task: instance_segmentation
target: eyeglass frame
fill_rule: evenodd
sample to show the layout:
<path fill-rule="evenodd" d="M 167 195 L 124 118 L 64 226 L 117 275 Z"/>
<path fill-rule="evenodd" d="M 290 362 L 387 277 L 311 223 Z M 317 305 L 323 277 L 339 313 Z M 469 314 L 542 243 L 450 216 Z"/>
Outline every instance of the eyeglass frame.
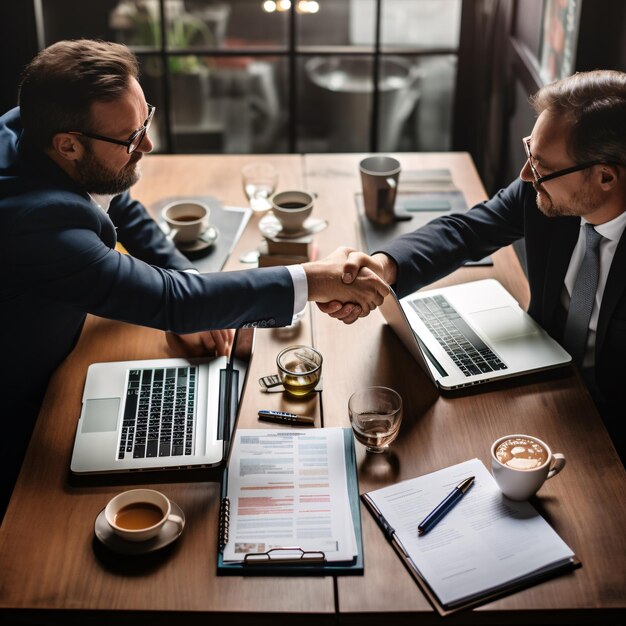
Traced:
<path fill-rule="evenodd" d="M 541 185 L 546 182 L 574 172 L 581 171 L 600 164 L 606 164 L 619 165 L 619 163 L 602 160 L 594 160 L 585 162 L 566 168 L 561 169 L 541 177 L 532 162 L 533 158 L 530 148 L 530 136 L 522 138 L 522 141 L 530 168 L 537 185 Z"/>
<path fill-rule="evenodd" d="M 93 133 L 78 131 L 68 131 L 69 134 L 88 137 L 89 138 L 107 142 L 126 147 L 128 154 L 132 154 L 140 145 L 148 131 L 156 110 L 156 106 L 146 103 L 148 107 L 148 116 L 142 127 L 134 131 L 127 140 L 120 140 Z"/>

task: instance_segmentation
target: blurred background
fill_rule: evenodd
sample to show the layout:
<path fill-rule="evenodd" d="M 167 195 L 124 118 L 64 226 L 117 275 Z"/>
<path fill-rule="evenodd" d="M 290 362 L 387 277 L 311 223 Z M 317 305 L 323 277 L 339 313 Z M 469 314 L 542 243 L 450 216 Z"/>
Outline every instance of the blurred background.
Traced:
<path fill-rule="evenodd" d="M 490 194 L 515 176 L 524 157 L 519 138 L 529 133 L 534 121 L 527 98 L 544 83 L 580 70 L 602 67 L 626 70 L 626 2 L 619 0 L 23 0 L 3 5 L 0 81 L 3 112 L 15 105 L 20 71 L 37 51 L 61 39 L 88 37 L 117 41 L 129 45 L 140 59 L 142 84 L 148 101 L 158 107 L 153 134 L 157 153 L 387 152 L 469 150 Z"/>

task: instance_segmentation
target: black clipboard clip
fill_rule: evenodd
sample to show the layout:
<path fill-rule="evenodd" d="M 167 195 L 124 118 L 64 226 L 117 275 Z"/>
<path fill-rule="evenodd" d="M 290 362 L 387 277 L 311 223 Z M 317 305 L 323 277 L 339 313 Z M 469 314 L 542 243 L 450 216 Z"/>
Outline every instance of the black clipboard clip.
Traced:
<path fill-rule="evenodd" d="M 263 565 L 279 563 L 280 564 L 296 564 L 300 565 L 304 563 L 326 563 L 326 558 L 325 553 L 320 550 L 308 551 L 298 547 L 278 547 L 269 549 L 265 552 L 253 553 L 249 553 L 244 556 L 243 565 Z"/>

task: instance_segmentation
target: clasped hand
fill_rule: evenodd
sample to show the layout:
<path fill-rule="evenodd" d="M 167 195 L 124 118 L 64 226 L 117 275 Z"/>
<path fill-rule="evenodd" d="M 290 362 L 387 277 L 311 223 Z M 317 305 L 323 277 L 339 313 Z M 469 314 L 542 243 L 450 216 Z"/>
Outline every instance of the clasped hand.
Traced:
<path fill-rule="evenodd" d="M 319 310 L 349 325 L 359 318 L 367 316 L 371 310 L 379 306 L 390 291 L 389 284 L 395 282 L 397 270 L 395 262 L 385 254 L 368 255 L 350 248 L 339 248 L 323 261 L 329 264 L 335 264 L 335 280 L 340 278 L 341 288 L 329 281 L 321 297 L 312 297 L 310 278 L 308 272 L 309 284 L 309 300 L 316 300 Z"/>

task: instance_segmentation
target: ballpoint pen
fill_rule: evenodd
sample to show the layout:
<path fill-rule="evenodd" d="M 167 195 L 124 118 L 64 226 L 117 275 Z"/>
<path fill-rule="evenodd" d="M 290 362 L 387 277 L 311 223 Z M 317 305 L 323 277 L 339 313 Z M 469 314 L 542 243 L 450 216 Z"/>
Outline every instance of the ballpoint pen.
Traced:
<path fill-rule="evenodd" d="M 459 483 L 445 499 L 418 525 L 418 535 L 422 535 L 426 533 L 433 527 L 448 513 L 470 488 L 476 478 L 472 476 Z"/>
<path fill-rule="evenodd" d="M 302 425 L 314 425 L 316 419 L 312 416 L 303 416 L 292 413 L 270 410 L 258 410 L 258 416 L 260 420 L 276 422 L 285 424 Z"/>

